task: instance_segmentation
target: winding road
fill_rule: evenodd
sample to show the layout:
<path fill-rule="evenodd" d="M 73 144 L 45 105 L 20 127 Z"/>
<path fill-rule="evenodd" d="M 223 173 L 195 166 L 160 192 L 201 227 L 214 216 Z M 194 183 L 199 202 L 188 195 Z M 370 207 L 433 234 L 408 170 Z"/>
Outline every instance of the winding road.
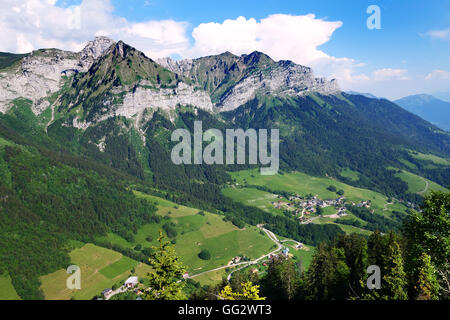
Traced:
<path fill-rule="evenodd" d="M 206 271 L 187 277 L 189 278 L 193 278 L 212 272 L 227 268 L 235 267 L 240 265 L 240 268 L 233 270 L 228 276 L 227 278 L 228 282 L 231 278 L 231 275 L 235 272 L 240 270 L 250 265 L 256 264 L 260 261 L 280 251 L 283 247 L 281 243 L 290 241 L 299 244 L 301 244 L 297 241 L 288 239 L 288 240 L 279 241 L 274 233 L 266 229 L 261 226 L 257 226 L 262 230 L 263 230 L 270 239 L 277 245 L 277 249 L 274 250 L 256 259 L 251 261 L 247 261 L 230 265 L 223 266 L 219 267 Z"/>

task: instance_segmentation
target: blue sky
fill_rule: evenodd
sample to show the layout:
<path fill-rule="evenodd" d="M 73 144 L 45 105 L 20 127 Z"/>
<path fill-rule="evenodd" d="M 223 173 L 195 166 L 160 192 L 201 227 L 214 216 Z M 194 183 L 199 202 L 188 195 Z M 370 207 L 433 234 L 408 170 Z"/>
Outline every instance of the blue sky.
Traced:
<path fill-rule="evenodd" d="M 380 67 L 389 65 L 393 67 L 404 67 L 405 65 L 418 71 L 427 71 L 434 68 L 450 67 L 450 50 L 449 41 L 437 41 L 420 35 L 430 30 L 446 29 L 450 27 L 450 1 L 399 0 L 391 1 L 326 0 L 312 1 L 298 0 L 292 1 L 270 0 L 184 1 L 151 0 L 147 1 L 133 0 L 123 1 L 113 0 L 116 14 L 123 16 L 130 20 L 139 21 L 169 19 L 180 21 L 186 21 L 191 24 L 191 28 L 205 22 L 221 22 L 227 19 L 234 19 L 240 16 L 252 17 L 258 20 L 275 13 L 298 15 L 314 13 L 317 17 L 332 21 L 338 20 L 343 22 L 343 26 L 337 30 L 330 41 L 321 47 L 325 51 L 335 56 L 350 56 L 355 59 L 366 62 L 374 67 Z M 373 3 L 380 7 L 382 16 L 382 30 L 369 30 L 366 26 L 367 15 L 366 8 Z"/>
<path fill-rule="evenodd" d="M 343 89 L 368 92 L 394 99 L 408 94 L 444 92 L 450 90 L 450 1 L 388 0 L 351 0 L 282 1 L 264 0 L 191 1 L 167 0 L 77 0 L 73 1 L 65 0 L 26 0 L 17 2 L 44 3 L 39 10 L 44 10 L 45 6 L 53 6 L 44 13 L 50 15 L 56 8 L 67 11 L 79 7 L 82 13 L 81 28 L 67 33 L 50 31 L 40 22 L 40 33 L 36 36 L 19 33 L 23 26 L 9 26 L 22 41 L 10 41 L 1 51 L 24 51 L 46 45 L 61 46 L 65 49 L 74 50 L 96 35 L 105 34 L 117 40 L 122 39 L 154 58 L 165 55 L 193 58 L 198 56 L 217 53 L 221 50 L 228 50 L 236 54 L 248 53 L 253 50 L 265 51 L 275 59 L 288 59 L 311 66 L 318 75 L 337 78 Z M 381 10 L 381 30 L 369 30 L 365 24 L 369 15 L 365 12 L 369 5 L 378 5 Z M 308 14 L 314 14 L 307 19 L 301 19 Z M 299 18 L 289 20 L 288 15 Z M 234 36 L 241 38 L 234 41 Z"/>

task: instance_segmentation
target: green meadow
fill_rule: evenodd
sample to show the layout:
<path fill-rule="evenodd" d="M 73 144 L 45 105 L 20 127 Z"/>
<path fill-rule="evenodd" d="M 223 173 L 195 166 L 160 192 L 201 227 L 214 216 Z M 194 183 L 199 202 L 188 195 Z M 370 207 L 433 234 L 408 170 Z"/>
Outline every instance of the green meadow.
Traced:
<path fill-rule="evenodd" d="M 424 178 L 420 176 L 414 174 L 407 171 L 402 170 L 402 172 L 395 175 L 408 184 L 408 191 L 412 193 L 417 193 L 423 195 L 427 194 L 432 190 L 438 191 L 442 191 L 446 192 L 448 190 L 442 186 L 430 180 Z"/>
<path fill-rule="evenodd" d="M 168 239 L 174 241 L 177 254 L 179 255 L 191 274 L 199 273 L 226 265 L 235 256 L 246 256 L 253 259 L 261 256 L 269 252 L 274 244 L 271 240 L 256 227 L 249 226 L 243 229 L 239 229 L 230 222 L 225 222 L 222 216 L 208 212 L 180 205 L 151 195 L 135 192 L 137 196 L 157 203 L 158 214 L 163 217 L 160 223 L 143 225 L 134 236 L 134 242 L 129 242 L 115 234 L 110 233 L 98 239 L 129 248 L 134 248 L 138 245 L 145 248 L 157 245 L 157 241 L 160 231 L 166 223 L 173 223 L 177 236 Z M 211 259 L 207 260 L 199 259 L 198 254 L 205 249 L 211 253 Z"/>
<path fill-rule="evenodd" d="M 425 161 L 430 161 L 434 163 L 434 164 L 447 166 L 450 165 L 450 159 L 443 158 L 432 154 L 425 154 L 418 152 L 413 152 L 411 151 L 409 152 L 411 156 L 417 159 Z"/>
<path fill-rule="evenodd" d="M 343 190 L 347 200 L 355 203 L 368 200 L 372 200 L 372 208 L 376 213 L 389 216 L 393 209 L 389 206 L 384 211 L 388 198 L 380 193 L 366 189 L 354 187 L 331 178 L 323 177 L 316 177 L 298 172 L 279 174 L 272 176 L 263 176 L 259 174 L 257 170 L 242 170 L 244 171 L 232 172 L 230 173 L 238 186 L 237 188 L 225 188 L 222 192 L 233 200 L 241 202 L 247 205 L 256 206 L 271 212 L 281 212 L 281 210 L 274 209 L 272 204 L 273 194 L 255 189 L 253 186 L 264 186 L 275 192 L 280 191 L 285 191 L 295 193 L 304 196 L 309 194 L 316 195 L 321 199 L 331 199 L 339 197 L 336 193 L 326 189 L 331 185 L 338 190 Z M 395 209 L 404 212 L 407 208 L 401 204 Z M 327 212 L 324 214 L 333 214 L 333 208 L 326 208 Z M 347 172 L 348 177 L 356 173 L 352 171 L 353 173 Z"/>
<path fill-rule="evenodd" d="M 286 191 L 296 193 L 304 196 L 310 194 L 317 195 L 322 199 L 331 199 L 339 197 L 336 193 L 326 189 L 331 185 L 336 187 L 337 190 L 342 190 L 345 192 L 344 196 L 351 201 L 362 201 L 371 199 L 375 207 L 382 208 L 386 202 L 387 197 L 379 193 L 366 189 L 354 187 L 331 178 L 323 177 L 316 177 L 298 172 L 279 174 L 271 176 L 266 176 L 260 175 L 256 169 L 233 172 L 231 173 L 232 177 L 241 185 L 256 186 L 264 186 L 275 191 Z"/>
<path fill-rule="evenodd" d="M 1 290 L 0 291 L 0 300 L 21 300 L 21 299 L 17 294 L 12 284 L 10 276 L 7 274 L 4 274 L 0 275 L 0 286 Z"/>
<path fill-rule="evenodd" d="M 85 245 L 70 252 L 71 263 L 80 267 L 81 271 L 81 290 L 69 290 L 66 286 L 66 280 L 68 277 L 66 270 L 62 269 L 47 275 L 40 277 L 41 287 L 47 300 L 66 300 L 70 299 L 85 300 L 89 300 L 100 293 L 104 288 L 110 288 L 115 284 L 122 284 L 131 274 L 131 269 L 135 268 L 135 274 L 140 278 L 144 277 L 152 270 L 149 266 L 135 261 L 117 252 L 91 244 L 85 244 Z"/>

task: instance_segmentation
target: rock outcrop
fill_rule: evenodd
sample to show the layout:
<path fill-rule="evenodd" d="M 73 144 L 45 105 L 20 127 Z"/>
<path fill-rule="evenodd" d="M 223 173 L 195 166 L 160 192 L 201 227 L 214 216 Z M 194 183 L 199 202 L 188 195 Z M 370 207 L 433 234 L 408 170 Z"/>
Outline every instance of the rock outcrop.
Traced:
<path fill-rule="evenodd" d="M 34 51 L 23 58 L 16 68 L 11 68 L 7 70 L 0 70 L 0 112 L 6 112 L 11 106 L 11 101 L 20 97 L 28 99 L 33 102 L 32 109 L 35 114 L 39 114 L 49 106 L 49 102 L 45 98 L 58 91 L 64 83 L 64 76 L 70 76 L 79 72 L 86 72 L 94 62 L 97 59 L 115 42 L 107 37 L 98 37 L 93 41 L 89 42 L 87 46 L 80 52 L 76 53 L 55 49 L 43 49 Z"/>
<path fill-rule="evenodd" d="M 227 111 L 235 109 L 252 99 L 257 95 L 269 95 L 282 97 L 291 96 L 301 96 L 313 92 L 325 95 L 337 93 L 339 89 L 336 79 L 329 81 L 324 78 L 315 78 L 311 68 L 296 64 L 291 61 L 280 61 L 276 62 L 266 55 L 259 52 L 254 52 L 248 55 L 236 56 L 230 53 L 191 60 L 174 61 L 170 58 L 159 59 L 158 62 L 166 68 L 176 73 L 196 81 L 209 90 L 212 95 L 216 97 L 216 106 L 222 111 Z"/>
<path fill-rule="evenodd" d="M 83 111 L 82 119 L 75 118 L 69 125 L 84 129 L 94 123 L 117 115 L 140 119 L 147 109 L 158 109 L 169 110 L 188 105 L 209 111 L 216 108 L 220 111 L 234 110 L 259 95 L 268 95 L 280 97 L 300 96 L 313 92 L 325 95 L 337 93 L 339 89 L 336 81 L 316 78 L 310 68 L 296 64 L 290 61 L 275 61 L 263 53 L 255 52 L 248 55 L 237 56 L 228 52 L 214 56 L 176 61 L 170 58 L 159 59 L 155 62 L 139 51 L 120 41 L 116 42 L 106 37 L 97 37 L 94 41 L 90 41 L 81 52 L 76 53 L 53 49 L 45 49 L 34 51 L 25 57 L 14 67 L 0 70 L 0 112 L 5 112 L 10 108 L 14 99 L 21 97 L 32 101 L 32 111 L 38 115 L 50 106 L 49 96 L 61 89 L 65 81 L 76 74 L 81 73 L 72 84 L 71 93 L 66 96 L 66 109 L 82 105 Z"/>

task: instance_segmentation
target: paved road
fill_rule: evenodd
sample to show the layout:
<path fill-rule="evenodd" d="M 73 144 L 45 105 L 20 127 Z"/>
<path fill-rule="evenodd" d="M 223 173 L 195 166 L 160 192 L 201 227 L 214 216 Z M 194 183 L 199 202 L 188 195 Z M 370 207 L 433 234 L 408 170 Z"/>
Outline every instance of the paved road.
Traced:
<path fill-rule="evenodd" d="M 250 265 L 256 264 L 263 259 L 267 258 L 272 255 L 281 250 L 283 246 L 282 246 L 280 241 L 279 241 L 274 233 L 264 228 L 260 227 L 273 242 L 277 245 L 277 249 L 265 255 L 264 255 L 257 259 L 249 262 L 248 261 L 247 265 L 241 267 L 237 269 L 232 271 L 227 277 L 227 281 L 229 282 L 233 273 L 242 269 Z M 290 241 L 288 240 L 284 240 L 283 242 Z"/>
<path fill-rule="evenodd" d="M 125 292 L 129 289 L 124 285 L 122 285 L 122 286 L 115 290 L 113 292 L 108 298 L 105 299 L 108 300 L 115 295 L 121 293 Z"/>

